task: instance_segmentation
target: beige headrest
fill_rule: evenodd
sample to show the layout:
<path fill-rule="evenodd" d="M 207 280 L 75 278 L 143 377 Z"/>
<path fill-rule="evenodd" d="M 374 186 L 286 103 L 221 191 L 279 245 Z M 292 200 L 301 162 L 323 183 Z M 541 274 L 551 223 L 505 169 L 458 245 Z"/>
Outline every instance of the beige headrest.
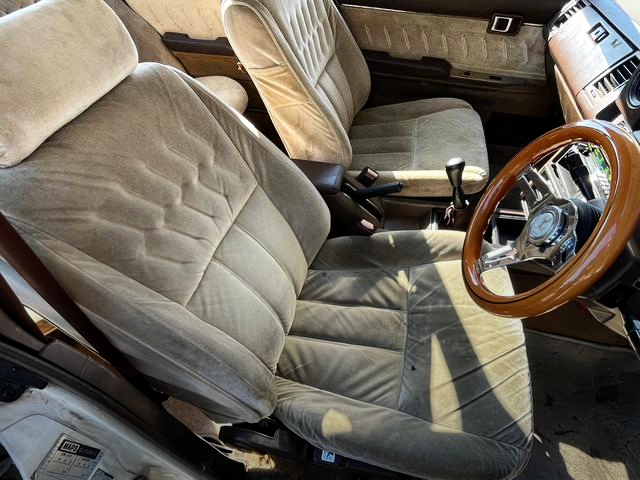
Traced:
<path fill-rule="evenodd" d="M 11 167 L 21 162 L 51 135 L 80 114 L 112 89 L 134 70 L 138 61 L 136 48 L 124 25 L 110 8 L 100 0 L 44 0 L 0 19 L 0 167 Z"/>

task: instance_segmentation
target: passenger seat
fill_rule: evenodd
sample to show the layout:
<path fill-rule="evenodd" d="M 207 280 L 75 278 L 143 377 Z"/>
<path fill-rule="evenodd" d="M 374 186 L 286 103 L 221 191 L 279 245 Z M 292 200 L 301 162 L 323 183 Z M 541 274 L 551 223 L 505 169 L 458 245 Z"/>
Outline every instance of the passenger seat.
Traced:
<path fill-rule="evenodd" d="M 362 53 L 333 0 L 223 0 L 222 16 L 226 34 L 235 52 L 257 87 L 290 157 L 300 159 L 341 164 L 356 176 L 364 167 L 370 167 L 380 172 L 379 183 L 402 181 L 406 186 L 399 195 L 411 197 L 445 197 L 451 195 L 451 186 L 444 171 L 448 160 L 459 156 L 466 161 L 463 182 L 466 192 L 472 194 L 481 191 L 488 179 L 488 157 L 483 128 L 480 117 L 466 101 L 450 98 L 428 99 L 362 110 L 369 97 L 371 86 L 370 73 Z"/>

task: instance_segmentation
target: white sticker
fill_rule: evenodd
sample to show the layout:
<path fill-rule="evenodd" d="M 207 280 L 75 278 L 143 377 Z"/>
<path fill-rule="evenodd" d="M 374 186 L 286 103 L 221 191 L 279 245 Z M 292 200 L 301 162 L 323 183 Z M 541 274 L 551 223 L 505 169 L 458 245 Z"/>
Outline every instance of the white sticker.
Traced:
<path fill-rule="evenodd" d="M 336 459 L 336 454 L 325 450 L 322 450 L 321 455 L 321 460 L 328 463 L 334 463 Z"/>
<path fill-rule="evenodd" d="M 103 454 L 102 450 L 93 446 L 85 445 L 63 435 L 45 457 L 32 477 L 35 480 L 87 480 L 96 468 Z"/>

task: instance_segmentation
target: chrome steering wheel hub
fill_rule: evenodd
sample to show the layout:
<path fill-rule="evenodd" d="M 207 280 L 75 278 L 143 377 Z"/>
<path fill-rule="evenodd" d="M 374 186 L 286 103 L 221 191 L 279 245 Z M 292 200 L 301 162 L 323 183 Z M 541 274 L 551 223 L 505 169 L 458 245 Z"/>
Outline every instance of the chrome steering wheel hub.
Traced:
<path fill-rule="evenodd" d="M 560 208 L 553 205 L 548 205 L 539 210 L 528 223 L 527 234 L 527 240 L 534 245 L 547 245 L 552 243 L 560 237 L 566 228 L 567 222 L 567 214 Z"/>

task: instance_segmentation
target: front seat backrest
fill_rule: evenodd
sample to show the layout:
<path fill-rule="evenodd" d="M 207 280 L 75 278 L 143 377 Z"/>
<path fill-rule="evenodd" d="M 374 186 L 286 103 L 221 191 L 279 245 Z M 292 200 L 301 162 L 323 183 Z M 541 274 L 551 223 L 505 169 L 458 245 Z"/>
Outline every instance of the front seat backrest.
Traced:
<path fill-rule="evenodd" d="M 139 15 L 147 21 L 156 31 L 162 35 L 168 32 L 183 33 L 193 39 L 204 40 L 213 40 L 225 36 L 220 11 L 221 0 L 126 0 L 128 5 Z"/>
<path fill-rule="evenodd" d="M 350 165 L 352 156 L 348 132 L 355 116 L 368 99 L 371 87 L 369 71 L 363 56 L 340 13 L 331 0 L 224 0 L 222 6 L 223 21 L 228 38 L 236 54 L 253 79 L 289 155 L 294 158 Z"/>
<path fill-rule="evenodd" d="M 135 47 L 117 16 L 100 0 L 45 0 L 0 20 L 0 44 L 5 68 L 0 70 L 0 167 L 0 208 L 94 323 L 162 390 L 211 412 L 217 420 L 255 421 L 271 413 L 275 405 L 274 374 L 309 265 L 329 233 L 329 216 L 324 202 L 303 174 L 241 117 L 188 76 L 172 68 L 152 63 L 138 65 Z"/>

